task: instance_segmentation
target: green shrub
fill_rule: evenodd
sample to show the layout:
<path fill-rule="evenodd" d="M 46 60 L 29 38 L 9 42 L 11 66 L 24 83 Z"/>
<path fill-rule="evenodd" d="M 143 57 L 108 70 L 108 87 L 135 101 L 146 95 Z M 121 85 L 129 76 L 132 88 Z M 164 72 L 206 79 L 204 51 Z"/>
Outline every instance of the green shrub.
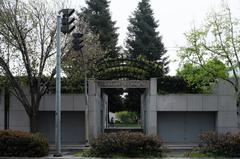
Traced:
<path fill-rule="evenodd" d="M 3 157 L 40 157 L 45 156 L 47 155 L 49 151 L 49 147 L 47 139 L 41 135 L 37 133 L 36 134 L 32 134 L 27 132 L 8 130 L 3 130 L 5 131 L 0 131 L 0 156 Z"/>
<path fill-rule="evenodd" d="M 132 124 L 137 123 L 137 121 L 138 117 L 136 112 L 120 111 L 122 112 L 116 112 L 116 117 L 121 123 L 126 124 Z"/>
<path fill-rule="evenodd" d="M 163 152 L 163 143 L 161 139 L 157 136 L 147 136 L 141 133 L 133 132 L 121 132 L 117 133 L 107 133 L 99 135 L 90 145 L 91 146 L 90 151 L 91 151 L 91 155 L 97 157 L 107 157 L 118 156 L 137 157 L 152 156 L 157 157 L 161 157 Z"/>
<path fill-rule="evenodd" d="M 118 120 L 115 120 L 115 124 L 120 124 L 122 123 Z"/>
<path fill-rule="evenodd" d="M 201 135 L 200 138 L 202 142 L 199 149 L 201 153 L 214 155 L 215 156 L 235 157 L 240 157 L 240 133 L 235 134 L 229 133 L 222 134 L 218 134 L 214 132 L 209 132 Z"/>

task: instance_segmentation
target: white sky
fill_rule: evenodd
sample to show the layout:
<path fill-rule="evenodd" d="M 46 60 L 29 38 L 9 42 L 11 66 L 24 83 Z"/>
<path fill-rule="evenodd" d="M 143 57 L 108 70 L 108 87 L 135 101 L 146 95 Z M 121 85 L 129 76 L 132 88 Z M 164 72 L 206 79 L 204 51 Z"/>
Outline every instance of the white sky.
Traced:
<path fill-rule="evenodd" d="M 197 26 L 203 23 L 207 13 L 220 7 L 222 0 L 150 0 L 151 5 L 154 12 L 155 19 L 159 21 L 159 26 L 158 30 L 162 36 L 164 45 L 168 51 L 167 55 L 168 54 L 170 58 L 170 70 L 169 74 L 174 75 L 178 66 L 179 60 L 176 55 L 177 48 L 185 44 L 184 32 L 189 31 L 193 25 L 193 24 Z M 124 41 L 126 37 L 128 23 L 128 18 L 136 8 L 138 3 L 141 0 L 110 0 L 110 11 L 112 15 L 112 20 L 116 21 L 116 25 L 119 29 L 118 28 L 119 38 L 119 45 L 124 46 Z M 238 16 L 240 19 L 240 0 L 226 0 L 223 2 L 227 2 L 232 11 L 234 15 Z M 85 6 L 85 0 L 68 0 L 71 7 L 79 10 L 79 6 Z"/>

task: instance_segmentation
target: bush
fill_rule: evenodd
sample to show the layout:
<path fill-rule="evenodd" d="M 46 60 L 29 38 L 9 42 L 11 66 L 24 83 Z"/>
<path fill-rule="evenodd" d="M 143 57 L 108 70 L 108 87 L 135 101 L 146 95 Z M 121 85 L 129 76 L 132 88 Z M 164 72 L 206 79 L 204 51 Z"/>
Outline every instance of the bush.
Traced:
<path fill-rule="evenodd" d="M 133 124 L 137 123 L 137 121 L 138 117 L 136 112 L 120 111 L 122 112 L 116 112 L 116 118 L 121 122 L 119 123 L 128 124 Z"/>
<path fill-rule="evenodd" d="M 240 133 L 235 134 L 229 133 L 222 134 L 218 134 L 214 132 L 210 132 L 200 135 L 200 139 L 202 142 L 199 149 L 201 153 L 208 154 L 216 156 L 235 157 L 240 157 Z"/>
<path fill-rule="evenodd" d="M 91 146 L 90 151 L 91 151 L 91 155 L 95 157 L 108 157 L 117 156 L 138 157 L 142 157 L 146 156 L 151 157 L 149 156 L 156 157 L 161 157 L 163 152 L 163 143 L 161 139 L 157 136 L 147 136 L 141 133 L 133 132 L 119 132 L 117 133 L 107 133 L 99 135 L 90 145 Z"/>
<path fill-rule="evenodd" d="M 5 131 L 0 131 L 0 156 L 5 157 L 40 157 L 45 156 L 47 155 L 49 151 L 49 147 L 47 139 L 38 133 L 34 134 L 26 132 L 9 130 L 3 130 Z"/>

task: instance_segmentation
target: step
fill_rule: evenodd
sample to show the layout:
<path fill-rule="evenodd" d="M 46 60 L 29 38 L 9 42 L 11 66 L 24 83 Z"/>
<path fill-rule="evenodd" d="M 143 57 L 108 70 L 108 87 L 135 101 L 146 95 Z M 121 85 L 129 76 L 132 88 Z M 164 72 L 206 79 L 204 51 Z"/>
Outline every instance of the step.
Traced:
<path fill-rule="evenodd" d="M 144 132 L 143 128 L 136 128 L 122 127 L 115 127 L 113 128 L 105 128 L 104 131 L 106 133 L 119 132 L 123 131 L 132 132 Z"/>
<path fill-rule="evenodd" d="M 64 151 L 77 151 L 87 148 L 87 145 L 85 144 L 65 144 L 61 145 L 61 150 Z M 50 147 L 50 151 L 55 151 L 56 150 L 56 146 L 52 144 L 50 144 L 49 149 Z"/>
<path fill-rule="evenodd" d="M 189 150 L 193 149 L 193 148 L 198 146 L 198 144 L 196 143 L 184 144 L 186 143 L 180 144 L 182 143 L 177 144 L 179 143 L 173 144 L 167 144 L 169 143 L 163 145 L 166 146 L 167 149 L 172 150 Z"/>

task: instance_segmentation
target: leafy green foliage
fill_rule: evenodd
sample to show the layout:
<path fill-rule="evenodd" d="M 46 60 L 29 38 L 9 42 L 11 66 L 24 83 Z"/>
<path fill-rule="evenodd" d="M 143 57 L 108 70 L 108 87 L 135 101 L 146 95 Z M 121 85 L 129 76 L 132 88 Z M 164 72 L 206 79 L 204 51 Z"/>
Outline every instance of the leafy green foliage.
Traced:
<path fill-rule="evenodd" d="M 201 91 L 192 85 L 192 86 L 186 81 L 181 77 L 177 76 L 165 76 L 157 78 L 157 86 L 158 86 L 157 90 L 159 94 L 165 94 L 174 93 L 172 94 L 179 93 L 201 93 Z"/>
<path fill-rule="evenodd" d="M 117 47 L 118 35 L 116 32 L 117 28 L 114 26 L 116 22 L 112 21 L 111 19 L 111 15 L 109 9 L 109 1 L 107 0 L 87 0 L 86 3 L 87 3 L 87 7 L 83 9 L 83 13 L 87 20 L 91 29 L 95 35 L 99 35 L 100 44 L 103 50 L 107 52 L 107 56 L 113 58 L 119 57 L 118 56 L 118 52 L 119 48 Z"/>
<path fill-rule="evenodd" d="M 138 119 L 138 114 L 135 112 L 122 111 L 120 112 L 116 112 L 116 117 L 120 122 L 122 124 L 132 124 L 137 123 Z"/>
<path fill-rule="evenodd" d="M 128 27 L 128 34 L 126 42 L 126 47 L 128 52 L 128 56 L 131 58 L 136 58 L 140 55 L 144 56 L 147 60 L 158 62 L 162 65 L 162 69 L 163 69 L 165 73 L 169 71 L 167 66 L 168 62 L 167 57 L 164 57 L 166 51 L 162 42 L 162 38 L 156 30 L 158 26 L 157 21 L 155 21 L 153 14 L 153 12 L 149 3 L 149 0 L 141 0 L 139 3 L 137 8 L 132 15 L 129 20 L 130 23 Z M 155 76 L 150 76 L 153 77 Z"/>
<path fill-rule="evenodd" d="M 97 65 L 95 72 L 97 72 L 95 76 L 98 79 L 117 79 L 121 78 L 136 79 L 140 80 L 152 78 L 150 77 L 160 77 L 164 74 L 162 65 L 157 62 L 146 59 L 144 56 L 139 56 L 135 59 L 123 58 L 114 59 L 110 58 L 100 60 Z"/>
<path fill-rule="evenodd" d="M 194 67 L 197 66 L 201 67 L 212 75 L 205 72 L 201 71 L 203 69 L 197 69 L 202 77 L 205 73 L 205 75 L 210 77 L 210 79 L 202 78 L 206 81 L 203 82 L 201 81 L 204 86 L 210 81 L 212 77 L 219 77 L 230 84 L 235 93 L 237 106 L 237 111 L 239 115 L 240 113 L 240 76 L 239 72 L 240 68 L 240 34 L 239 30 L 240 24 L 239 18 L 235 18 L 232 14 L 230 8 L 225 4 L 223 4 L 222 7 L 207 14 L 206 21 L 205 19 L 204 24 L 198 27 L 193 27 L 190 31 L 185 34 L 187 45 L 181 48 L 179 52 L 179 56 L 184 64 L 191 63 Z M 208 62 L 215 59 L 221 61 L 225 66 L 230 75 L 232 79 L 230 80 L 228 76 L 224 76 L 224 72 L 219 74 L 219 71 L 222 66 L 218 65 L 217 71 L 214 70 Z M 190 80 L 196 80 L 195 77 Z M 203 90 L 207 90 L 204 87 Z"/>
<path fill-rule="evenodd" d="M 181 77 L 187 81 L 191 86 L 196 88 L 198 90 L 203 93 L 210 93 L 214 85 L 219 78 L 227 78 L 228 76 L 227 69 L 225 65 L 220 61 L 216 59 L 211 60 L 207 61 L 207 63 L 201 66 L 190 64 L 192 63 L 187 63 L 183 65 L 183 67 L 177 70 L 177 75 Z"/>
<path fill-rule="evenodd" d="M 118 133 L 107 133 L 99 135 L 90 145 L 90 156 L 88 152 L 88 156 L 101 157 L 110 157 L 115 156 L 138 157 L 161 157 L 163 153 L 163 143 L 161 139 L 157 136 L 147 136 L 141 133 L 129 132 L 120 132 Z"/>
<path fill-rule="evenodd" d="M 0 76 L 0 88 L 4 88 L 4 87 L 9 85 L 9 80 L 4 76 Z"/>
<path fill-rule="evenodd" d="M 73 94 L 76 93 L 84 93 L 84 88 L 85 88 L 84 86 L 85 82 L 84 84 L 84 79 L 80 78 L 76 79 L 77 78 L 61 78 L 61 93 Z M 54 79 L 50 84 L 48 89 L 48 93 L 52 94 L 55 93 L 56 89 L 56 82 Z"/>
<path fill-rule="evenodd" d="M 75 93 L 83 93 L 84 91 L 84 79 L 80 78 L 61 78 L 61 92 L 64 93 L 70 93 L 68 94 Z M 56 89 L 55 84 L 56 86 L 56 82 L 55 79 L 51 79 L 53 80 L 49 81 L 48 88 L 46 92 L 47 93 L 55 93 Z M 27 86 L 27 81 L 26 76 L 17 76 L 19 77 L 15 77 L 21 85 L 23 88 Z M 0 76 L 0 88 L 4 88 L 4 87 L 8 86 L 9 79 L 8 81 L 7 78 L 3 76 Z M 42 82 L 46 82 L 48 81 L 48 77 L 43 77 L 42 80 Z"/>
<path fill-rule="evenodd" d="M 48 155 L 49 149 L 49 147 L 48 142 L 46 138 L 39 134 L 33 134 L 25 132 L 9 130 L 5 131 L 4 129 L 4 131 L 0 131 L 0 156 L 3 157 L 40 157 Z"/>
<path fill-rule="evenodd" d="M 215 132 L 209 132 L 201 135 L 200 138 L 202 142 L 202 143 L 199 148 L 199 152 L 203 153 L 204 154 L 210 154 L 213 156 L 235 157 L 240 157 L 240 133 L 235 134 L 229 133 L 222 134 L 218 134 Z"/>
<path fill-rule="evenodd" d="M 185 153 L 184 156 L 184 157 L 193 158 L 215 158 L 220 156 L 213 155 L 215 154 L 207 153 L 201 153 L 203 152 L 199 151 L 199 148 L 194 148 L 193 150 Z"/>

